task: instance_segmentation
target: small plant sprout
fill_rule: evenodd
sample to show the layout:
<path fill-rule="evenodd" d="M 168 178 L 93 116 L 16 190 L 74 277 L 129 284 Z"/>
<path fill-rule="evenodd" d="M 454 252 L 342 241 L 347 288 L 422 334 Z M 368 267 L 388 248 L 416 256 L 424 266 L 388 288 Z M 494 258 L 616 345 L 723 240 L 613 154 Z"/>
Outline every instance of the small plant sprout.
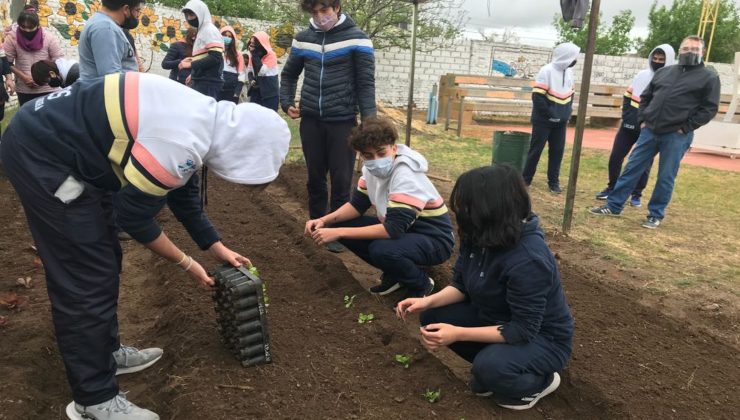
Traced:
<path fill-rule="evenodd" d="M 429 403 L 434 403 L 440 400 L 441 394 L 441 390 L 431 390 L 427 389 L 422 395 Z"/>
<path fill-rule="evenodd" d="M 410 355 L 398 354 L 396 354 L 394 360 L 395 358 L 395 361 L 404 366 L 404 368 L 408 369 L 412 359 Z"/>
<path fill-rule="evenodd" d="M 263 296 L 265 307 L 269 307 L 269 299 L 267 291 L 267 286 L 266 282 L 262 279 L 262 286 Z M 248 271 L 253 275 L 261 279 L 259 271 L 256 266 L 250 264 Z"/>
<path fill-rule="evenodd" d="M 361 324 L 371 323 L 374 319 L 374 315 L 371 313 L 368 314 L 360 313 L 358 317 L 358 323 Z"/>
<path fill-rule="evenodd" d="M 356 294 L 351 296 L 345 295 L 344 298 L 344 307 L 348 309 L 352 307 L 354 303 L 354 300 L 357 295 Z"/>

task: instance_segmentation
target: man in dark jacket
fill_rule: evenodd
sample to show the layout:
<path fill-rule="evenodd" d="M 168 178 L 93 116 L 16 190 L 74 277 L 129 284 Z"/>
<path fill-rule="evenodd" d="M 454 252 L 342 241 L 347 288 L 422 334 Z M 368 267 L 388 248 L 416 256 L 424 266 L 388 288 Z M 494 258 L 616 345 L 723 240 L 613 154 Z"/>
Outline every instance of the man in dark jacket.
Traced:
<path fill-rule="evenodd" d="M 720 80 L 716 73 L 705 68 L 702 59 L 704 47 L 702 38 L 695 36 L 689 36 L 682 41 L 679 51 L 678 65 L 665 67 L 656 72 L 650 83 L 641 96 L 638 118 L 642 128 L 640 136 L 625 168 L 608 198 L 607 205 L 590 209 L 591 214 L 619 216 L 630 193 L 634 188 L 639 178 L 656 154 L 660 154 L 658 176 L 655 187 L 648 206 L 649 212 L 646 221 L 641 224 L 644 228 L 654 229 L 658 227 L 665 215 L 665 209 L 670 201 L 681 160 L 691 144 L 694 130 L 708 123 L 717 113 L 720 96 Z"/>
<path fill-rule="evenodd" d="M 347 142 L 350 132 L 355 127 L 358 108 L 362 119 L 376 115 L 374 69 L 374 52 L 371 40 L 358 28 L 350 17 L 342 13 L 340 0 L 301 0 L 301 8 L 312 15 L 308 28 L 298 34 L 293 41 L 290 55 L 281 74 L 280 102 L 283 110 L 293 119 L 301 118 L 300 131 L 302 146 L 308 169 L 309 219 L 317 219 L 349 202 L 355 154 Z M 298 77 L 304 71 L 304 78 L 299 107 L 294 106 Z M 330 251 L 341 252 L 344 248 L 335 241 L 326 246 Z M 328 172 L 331 178 L 331 199 L 327 209 L 327 202 L 329 197 L 326 178 Z"/>

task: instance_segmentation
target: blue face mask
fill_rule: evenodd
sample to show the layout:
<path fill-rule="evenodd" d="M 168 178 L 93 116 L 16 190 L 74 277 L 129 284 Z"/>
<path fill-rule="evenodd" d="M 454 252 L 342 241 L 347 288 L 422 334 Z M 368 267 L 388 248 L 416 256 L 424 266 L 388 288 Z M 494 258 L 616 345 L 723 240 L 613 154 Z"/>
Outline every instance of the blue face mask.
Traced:
<path fill-rule="evenodd" d="M 228 46 L 232 43 L 232 39 L 229 37 L 223 37 L 223 41 L 226 46 Z"/>
<path fill-rule="evenodd" d="M 389 156 L 373 160 L 365 160 L 364 165 L 371 174 L 379 178 L 384 179 L 389 177 L 391 173 L 393 166 L 393 156 Z"/>

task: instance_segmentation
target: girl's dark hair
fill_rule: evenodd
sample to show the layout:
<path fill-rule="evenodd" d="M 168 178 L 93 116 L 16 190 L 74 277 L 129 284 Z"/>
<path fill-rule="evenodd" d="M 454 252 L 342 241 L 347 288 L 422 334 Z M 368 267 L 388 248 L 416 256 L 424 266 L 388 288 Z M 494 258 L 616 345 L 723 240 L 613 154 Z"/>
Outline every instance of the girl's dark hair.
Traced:
<path fill-rule="evenodd" d="M 508 249 L 516 245 L 520 239 L 523 227 L 523 222 L 531 213 L 531 203 L 527 188 L 519 171 L 506 164 L 493 164 L 495 165 L 473 169 L 461 175 L 454 186 L 450 200 L 451 209 L 455 214 L 458 227 L 458 233 L 461 239 L 476 246 L 497 249 Z"/>
<path fill-rule="evenodd" d="M 41 86 L 49 83 L 49 72 L 53 71 L 58 74 L 59 74 L 58 68 L 54 62 L 50 60 L 42 60 L 36 62 L 32 64 L 31 69 L 31 75 L 33 80 L 37 85 Z"/>
<path fill-rule="evenodd" d="M 349 142 L 354 150 L 362 152 L 370 148 L 376 149 L 386 145 L 392 145 L 396 143 L 398 136 L 395 126 L 387 119 L 375 117 L 365 118 L 358 127 L 354 128 L 349 138 Z"/>
<path fill-rule="evenodd" d="M 234 66 L 238 66 L 237 53 L 236 45 L 237 39 L 234 37 L 232 40 L 231 44 L 225 47 L 225 54 L 227 58 L 230 65 Z M 222 36 L 231 33 L 227 31 L 222 33 Z"/>
<path fill-rule="evenodd" d="M 18 17 L 17 21 L 18 27 L 39 27 L 39 23 L 40 21 L 38 16 L 35 10 L 30 11 L 34 9 L 29 9 L 21 12 Z"/>
<path fill-rule="evenodd" d="M 322 5 L 334 8 L 341 8 L 341 0 L 301 0 L 300 6 L 303 11 L 307 13 L 312 13 L 314 8 L 318 5 Z"/>
<path fill-rule="evenodd" d="M 191 27 L 187 29 L 185 40 L 184 42 L 185 44 L 185 57 L 191 57 L 193 52 L 194 41 L 197 35 L 197 29 Z M 191 39 L 193 40 L 191 43 Z"/>

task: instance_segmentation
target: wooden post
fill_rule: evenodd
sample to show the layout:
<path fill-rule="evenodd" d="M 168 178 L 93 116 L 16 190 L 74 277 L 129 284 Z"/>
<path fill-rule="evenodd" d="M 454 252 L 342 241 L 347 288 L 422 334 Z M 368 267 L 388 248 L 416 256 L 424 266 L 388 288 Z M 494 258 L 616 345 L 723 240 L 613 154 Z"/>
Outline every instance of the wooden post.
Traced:
<path fill-rule="evenodd" d="M 575 136 L 568 184 L 564 212 L 562 229 L 563 233 L 567 235 L 570 230 L 572 222 L 572 216 L 576 190 L 580 159 L 586 115 L 587 110 L 593 59 L 595 48 L 596 35 L 600 5 L 600 0 L 592 0 L 587 43 L 582 76 Z"/>
<path fill-rule="evenodd" d="M 461 137 L 464 115 L 464 104 L 465 96 L 460 96 L 459 101 L 458 122 L 457 129 L 457 138 Z"/>
<path fill-rule="evenodd" d="M 451 106 L 452 102 L 451 98 L 447 97 L 445 111 L 445 126 L 444 128 L 446 132 L 449 128 L 450 121 L 451 115 Z"/>

